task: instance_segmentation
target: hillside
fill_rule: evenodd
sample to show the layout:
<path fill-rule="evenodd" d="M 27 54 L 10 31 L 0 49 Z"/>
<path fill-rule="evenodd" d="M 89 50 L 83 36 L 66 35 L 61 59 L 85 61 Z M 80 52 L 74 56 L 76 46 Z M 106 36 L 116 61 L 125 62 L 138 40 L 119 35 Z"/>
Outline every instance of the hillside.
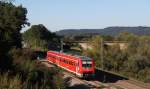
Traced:
<path fill-rule="evenodd" d="M 79 35 L 97 35 L 98 34 L 103 35 L 107 35 L 114 36 L 121 32 L 128 32 L 133 33 L 137 35 L 150 35 L 150 27 L 144 27 L 140 26 L 138 27 L 109 27 L 102 29 L 66 29 L 55 32 L 57 33 L 55 34 L 63 36 L 66 35 L 64 36 Z"/>

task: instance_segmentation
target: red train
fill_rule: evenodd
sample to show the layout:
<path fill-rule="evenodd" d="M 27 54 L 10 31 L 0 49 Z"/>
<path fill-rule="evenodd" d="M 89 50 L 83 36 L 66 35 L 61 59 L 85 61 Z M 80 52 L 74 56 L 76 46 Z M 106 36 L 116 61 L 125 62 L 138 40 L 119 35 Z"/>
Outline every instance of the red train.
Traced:
<path fill-rule="evenodd" d="M 54 64 L 68 71 L 73 73 L 79 77 L 83 78 L 88 77 L 93 77 L 95 72 L 94 69 L 94 60 L 91 58 L 83 56 L 74 56 L 67 54 L 56 52 L 52 51 L 48 51 L 47 54 L 47 59 L 49 62 Z"/>

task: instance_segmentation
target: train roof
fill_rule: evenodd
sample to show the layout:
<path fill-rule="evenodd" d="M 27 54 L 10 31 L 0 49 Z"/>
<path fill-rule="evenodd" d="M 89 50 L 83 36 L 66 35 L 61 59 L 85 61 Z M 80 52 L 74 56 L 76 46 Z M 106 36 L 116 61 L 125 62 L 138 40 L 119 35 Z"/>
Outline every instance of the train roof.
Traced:
<path fill-rule="evenodd" d="M 64 55 L 69 57 L 70 59 L 70 57 L 74 59 L 78 58 L 82 60 L 92 60 L 90 57 L 84 56 L 75 55 L 64 53 L 60 53 Z M 59 54 L 61 54 L 59 53 L 61 52 L 55 51 L 51 51 L 49 52 L 53 52 Z"/>
<path fill-rule="evenodd" d="M 92 59 L 86 56 L 80 56 L 81 60 L 90 60 L 88 61 L 92 60 Z"/>

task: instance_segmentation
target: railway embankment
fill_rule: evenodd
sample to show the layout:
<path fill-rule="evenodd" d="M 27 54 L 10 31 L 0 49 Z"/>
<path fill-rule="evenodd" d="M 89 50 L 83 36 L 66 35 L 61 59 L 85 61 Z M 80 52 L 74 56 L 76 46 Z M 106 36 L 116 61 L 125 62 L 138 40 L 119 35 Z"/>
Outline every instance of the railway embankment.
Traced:
<path fill-rule="evenodd" d="M 65 71 L 64 74 L 64 78 L 68 78 L 70 82 L 70 89 L 150 89 L 150 85 L 148 84 L 146 84 L 142 82 L 137 81 L 124 77 L 123 77 L 120 75 L 115 74 L 108 71 L 104 71 L 100 69 L 95 69 L 95 78 L 93 79 L 81 79 Z M 56 67 L 50 63 L 47 62 L 49 61 L 44 60 L 40 60 L 41 63 L 48 67 Z"/>

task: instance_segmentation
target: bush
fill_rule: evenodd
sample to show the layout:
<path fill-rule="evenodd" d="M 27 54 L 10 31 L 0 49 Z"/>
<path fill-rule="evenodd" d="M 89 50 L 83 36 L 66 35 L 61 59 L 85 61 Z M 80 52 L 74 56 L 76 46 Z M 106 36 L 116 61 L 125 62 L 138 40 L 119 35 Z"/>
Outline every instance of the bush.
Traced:
<path fill-rule="evenodd" d="M 12 55 L 13 61 L 14 70 L 11 71 L 11 74 L 14 75 L 19 75 L 20 77 L 21 82 L 22 82 L 23 89 L 61 89 L 59 88 L 65 89 L 66 87 L 66 85 L 63 78 L 62 73 L 58 70 L 60 69 L 54 68 L 56 69 L 52 68 L 50 69 L 43 66 L 44 65 L 37 64 L 39 63 L 35 61 L 37 60 L 31 60 L 32 56 L 33 55 L 28 55 L 27 53 L 31 53 L 32 54 L 32 52 L 26 50 L 26 51 L 19 49 L 14 49 L 9 53 Z"/>
<path fill-rule="evenodd" d="M 108 46 L 108 47 L 103 46 L 103 55 L 100 54 L 101 46 L 100 40 L 101 38 L 97 36 L 97 37 L 91 39 L 90 42 L 91 43 L 90 45 L 94 48 L 91 50 L 85 50 L 84 53 L 94 58 L 95 60 L 95 66 L 101 68 L 102 66 L 101 60 L 101 56 L 103 56 L 103 68 L 110 71 L 114 71 L 122 74 L 126 76 L 132 77 L 143 81 L 146 82 L 150 82 L 150 72 L 147 71 L 150 71 L 150 44 L 150 36 L 138 36 L 133 34 L 127 33 L 121 33 L 120 35 L 115 38 L 115 40 L 120 41 L 126 41 L 127 43 L 127 48 L 123 50 L 121 50 L 117 44 L 112 46 Z"/>
<path fill-rule="evenodd" d="M 0 75 L 0 89 L 22 89 L 22 84 L 21 80 L 18 75 L 16 76 L 11 76 L 7 74 L 9 73 L 4 73 L 6 74 Z"/>

